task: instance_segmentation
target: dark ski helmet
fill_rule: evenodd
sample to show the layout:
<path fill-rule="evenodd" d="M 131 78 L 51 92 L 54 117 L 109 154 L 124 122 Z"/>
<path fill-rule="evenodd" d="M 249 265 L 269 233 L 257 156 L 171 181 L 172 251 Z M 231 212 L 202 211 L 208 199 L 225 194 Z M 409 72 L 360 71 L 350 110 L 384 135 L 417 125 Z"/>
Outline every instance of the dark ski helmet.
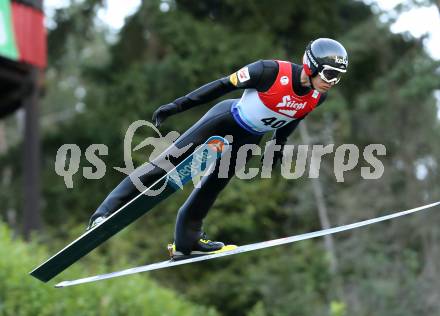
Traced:
<path fill-rule="evenodd" d="M 338 83 L 343 73 L 347 72 L 348 60 L 348 55 L 343 45 L 333 39 L 325 38 L 320 38 L 310 42 L 306 48 L 303 60 L 303 64 L 305 72 L 308 76 L 313 77 L 319 74 L 323 80 L 329 83 Z"/>

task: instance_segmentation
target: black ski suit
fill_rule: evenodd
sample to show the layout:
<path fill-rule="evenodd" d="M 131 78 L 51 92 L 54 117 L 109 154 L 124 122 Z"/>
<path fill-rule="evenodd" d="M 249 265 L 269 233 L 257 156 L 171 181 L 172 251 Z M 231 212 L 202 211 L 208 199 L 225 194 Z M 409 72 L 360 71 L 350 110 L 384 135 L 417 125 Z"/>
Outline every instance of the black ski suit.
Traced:
<path fill-rule="evenodd" d="M 230 166 L 227 178 L 218 177 L 218 163 L 213 173 L 203 178 L 200 188 L 195 188 L 178 212 L 175 230 L 175 239 L 176 249 L 185 252 L 191 251 L 192 246 L 200 237 L 203 220 L 220 192 L 227 184 L 235 172 L 235 162 L 238 149 L 245 144 L 258 144 L 264 133 L 258 132 L 243 128 L 234 116 L 232 109 L 239 99 L 230 99 L 220 102 L 214 106 L 197 122 L 176 140 L 176 142 L 161 155 L 144 168 L 146 172 L 139 178 L 145 186 L 149 186 L 166 173 L 160 166 L 162 159 L 167 159 L 175 166 L 194 151 L 196 147 L 204 143 L 210 136 L 217 135 L 224 137 L 228 135 L 232 136 Z M 273 85 L 277 78 L 280 64 L 272 60 L 260 60 L 242 68 L 247 70 L 246 78 L 240 81 L 239 71 L 230 76 L 219 79 L 203 86 L 187 95 L 159 108 L 155 113 L 155 119 L 158 124 L 169 116 L 215 99 L 229 92 L 239 89 L 253 89 L 259 92 L 267 91 Z M 99 216 L 108 216 L 140 193 L 133 184 L 128 175 L 107 197 L 92 216 L 92 221 Z M 283 145 L 287 138 L 305 116 L 304 115 L 277 129 L 273 137 L 277 144 Z M 292 77 L 291 84 L 296 95 L 301 96 L 310 93 L 311 88 L 302 86 L 300 82 L 301 66 L 291 63 Z M 190 150 L 176 158 L 174 152 L 178 148 L 182 148 L 192 143 Z M 325 100 L 327 94 L 322 94 L 319 99 L 318 106 Z"/>

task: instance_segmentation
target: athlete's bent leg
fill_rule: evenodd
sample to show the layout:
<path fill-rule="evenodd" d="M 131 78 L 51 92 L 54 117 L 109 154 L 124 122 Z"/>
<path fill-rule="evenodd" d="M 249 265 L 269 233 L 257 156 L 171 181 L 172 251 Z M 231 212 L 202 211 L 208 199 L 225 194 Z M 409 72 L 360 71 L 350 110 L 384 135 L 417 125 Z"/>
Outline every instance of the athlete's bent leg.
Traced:
<path fill-rule="evenodd" d="M 231 158 L 227 178 L 218 177 L 219 169 L 219 163 L 217 163 L 215 170 L 210 175 L 203 178 L 200 187 L 195 188 L 187 200 L 179 210 L 176 221 L 175 234 L 175 246 L 177 250 L 185 254 L 189 254 L 201 237 L 203 220 L 212 206 L 219 194 L 228 183 L 235 173 L 236 159 L 238 150 L 243 144 L 259 143 L 261 136 L 242 135 L 241 139 L 231 146 Z M 246 162 L 251 158 L 250 154 L 246 158 Z M 235 133 L 235 140 L 239 136 Z"/>

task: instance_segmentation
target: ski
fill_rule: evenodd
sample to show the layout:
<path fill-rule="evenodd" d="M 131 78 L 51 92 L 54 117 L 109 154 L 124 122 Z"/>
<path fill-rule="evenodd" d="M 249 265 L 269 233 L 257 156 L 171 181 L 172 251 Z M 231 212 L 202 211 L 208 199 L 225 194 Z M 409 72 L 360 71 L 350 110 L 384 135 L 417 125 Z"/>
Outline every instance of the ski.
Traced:
<path fill-rule="evenodd" d="M 78 260 L 150 210 L 160 202 L 168 197 L 204 171 L 207 171 L 220 157 L 226 150 L 229 144 L 225 138 L 218 136 L 212 136 L 202 145 L 197 147 L 195 151 L 164 176 L 119 209 L 98 225 L 86 232 L 78 238 L 29 273 L 29 274 L 45 283 L 63 271 Z M 164 188 L 157 196 L 148 196 L 143 194 L 149 190 L 158 190 Z"/>
<path fill-rule="evenodd" d="M 383 216 L 354 223 L 318 231 L 267 241 L 241 246 L 232 250 L 209 255 L 202 256 L 176 261 L 170 260 L 142 266 L 105 274 L 98 275 L 74 280 L 61 282 L 55 285 L 55 287 L 60 288 L 87 283 L 108 279 L 149 271 L 156 270 L 181 265 L 228 256 L 257 250 L 281 245 L 314 238 L 345 231 L 365 226 L 384 221 L 403 216 L 440 205 L 440 201 L 408 210 L 398 212 Z"/>

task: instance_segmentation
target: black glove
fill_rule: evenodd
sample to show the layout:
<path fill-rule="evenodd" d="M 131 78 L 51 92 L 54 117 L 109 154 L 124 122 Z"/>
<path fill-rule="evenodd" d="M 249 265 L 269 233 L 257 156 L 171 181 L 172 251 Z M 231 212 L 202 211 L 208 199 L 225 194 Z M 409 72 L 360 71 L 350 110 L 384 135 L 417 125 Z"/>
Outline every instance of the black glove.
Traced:
<path fill-rule="evenodd" d="M 158 127 L 170 116 L 180 112 L 181 110 L 179 106 L 177 104 L 173 103 L 169 103 L 161 106 L 153 113 L 152 120 L 156 127 Z"/>
<path fill-rule="evenodd" d="M 273 165 L 274 167 L 278 165 L 279 164 L 281 165 L 282 162 L 283 152 L 285 144 L 283 143 L 279 144 L 279 143 L 276 144 L 281 146 L 281 149 L 279 151 L 275 151 L 274 154 L 273 161 Z"/>
<path fill-rule="evenodd" d="M 273 161 L 272 166 L 274 167 L 281 163 L 282 162 L 283 152 L 286 141 L 285 140 L 281 140 L 271 139 L 276 141 L 276 143 L 274 144 L 281 146 L 280 150 L 278 151 L 274 151 Z M 265 155 L 264 152 L 261 158 L 261 162 L 263 165 Z"/>

